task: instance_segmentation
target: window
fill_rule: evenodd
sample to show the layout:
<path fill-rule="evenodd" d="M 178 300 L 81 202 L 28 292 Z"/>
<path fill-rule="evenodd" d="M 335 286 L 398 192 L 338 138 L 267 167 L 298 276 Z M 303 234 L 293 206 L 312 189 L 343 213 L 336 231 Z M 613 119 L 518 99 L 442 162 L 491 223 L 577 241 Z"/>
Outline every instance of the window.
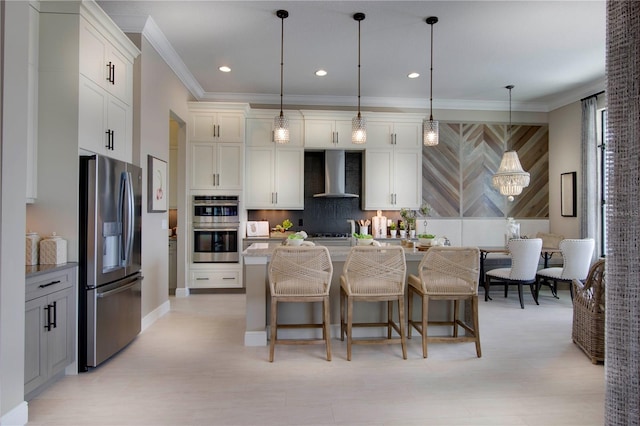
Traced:
<path fill-rule="evenodd" d="M 599 210 L 597 213 L 600 219 L 599 224 L 600 248 L 599 246 L 600 255 L 605 257 L 606 251 L 606 200 L 607 178 L 607 164 L 605 144 L 606 140 L 607 122 L 607 108 L 600 110 L 598 117 L 598 123 L 599 132 L 597 132 L 598 136 L 598 145 L 599 179 Z"/>

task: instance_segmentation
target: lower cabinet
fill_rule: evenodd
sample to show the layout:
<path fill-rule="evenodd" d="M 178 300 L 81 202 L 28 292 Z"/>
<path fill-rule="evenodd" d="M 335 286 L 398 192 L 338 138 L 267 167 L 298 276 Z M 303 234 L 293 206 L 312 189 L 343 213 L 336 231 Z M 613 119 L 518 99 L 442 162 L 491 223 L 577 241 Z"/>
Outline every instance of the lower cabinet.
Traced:
<path fill-rule="evenodd" d="M 25 365 L 24 372 L 25 376 L 24 393 L 27 400 L 43 385 L 63 371 L 70 364 L 75 360 L 76 276 L 76 268 L 72 267 L 60 271 L 41 274 L 26 280 L 25 328 Z"/>
<path fill-rule="evenodd" d="M 191 270 L 190 275 L 190 282 L 189 287 L 194 289 L 205 288 L 241 288 L 243 285 L 241 275 L 241 269 L 239 265 L 237 266 L 222 267 L 214 269 Z"/>

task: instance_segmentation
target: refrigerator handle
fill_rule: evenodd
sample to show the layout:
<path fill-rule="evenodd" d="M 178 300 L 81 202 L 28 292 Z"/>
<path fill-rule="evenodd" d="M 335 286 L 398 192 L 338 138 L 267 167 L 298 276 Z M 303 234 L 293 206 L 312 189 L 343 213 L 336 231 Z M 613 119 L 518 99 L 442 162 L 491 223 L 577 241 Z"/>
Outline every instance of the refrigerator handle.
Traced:
<path fill-rule="evenodd" d="M 120 183 L 117 216 L 118 224 L 120 228 L 119 232 L 120 238 L 120 246 L 121 250 L 120 255 L 120 265 L 124 267 L 127 262 L 127 250 L 126 252 L 127 243 L 125 234 L 126 226 L 126 219 L 124 216 L 124 211 L 126 204 L 125 198 L 127 195 L 127 175 L 126 171 L 121 173 Z"/>
<path fill-rule="evenodd" d="M 126 222 L 127 226 L 126 231 L 125 258 L 125 265 L 129 264 L 131 258 L 133 246 L 134 232 L 134 216 L 135 212 L 134 197 L 133 184 L 131 172 L 127 172 L 126 175 L 126 212 L 127 218 Z"/>

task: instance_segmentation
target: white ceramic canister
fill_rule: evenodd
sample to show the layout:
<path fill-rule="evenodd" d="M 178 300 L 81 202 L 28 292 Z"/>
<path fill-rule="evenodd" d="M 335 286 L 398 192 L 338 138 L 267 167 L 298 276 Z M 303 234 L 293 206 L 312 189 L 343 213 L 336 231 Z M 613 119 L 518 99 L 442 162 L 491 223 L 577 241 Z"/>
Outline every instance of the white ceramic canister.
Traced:
<path fill-rule="evenodd" d="M 40 264 L 54 264 L 54 265 L 66 263 L 67 261 L 67 241 L 59 236 L 58 237 L 54 231 L 51 236 L 41 240 L 40 243 Z"/>
<path fill-rule="evenodd" d="M 27 232 L 26 236 L 25 259 L 25 265 L 37 265 L 39 257 L 39 248 L 40 236 L 35 232 Z"/>

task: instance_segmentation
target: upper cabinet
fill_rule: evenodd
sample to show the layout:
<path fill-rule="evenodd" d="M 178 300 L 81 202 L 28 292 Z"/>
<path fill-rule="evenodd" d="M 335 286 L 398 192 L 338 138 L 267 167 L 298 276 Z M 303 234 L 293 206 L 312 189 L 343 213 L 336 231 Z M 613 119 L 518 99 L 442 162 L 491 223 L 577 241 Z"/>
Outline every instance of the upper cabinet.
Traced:
<path fill-rule="evenodd" d="M 132 60 L 128 58 L 117 49 L 108 36 L 104 35 L 86 19 L 81 19 L 80 24 L 80 73 L 97 84 L 102 88 L 129 106 L 132 102 L 133 66 Z"/>
<path fill-rule="evenodd" d="M 363 206 L 364 210 L 399 210 L 403 208 L 417 209 L 421 206 L 422 193 L 422 170 L 421 165 L 422 155 L 420 150 L 370 148 L 365 151 L 364 182 L 364 189 Z"/>
<path fill-rule="evenodd" d="M 293 118 L 288 112 L 290 139 L 288 144 L 278 144 L 274 142 L 273 116 L 266 112 L 247 119 L 246 183 L 245 188 L 245 204 L 248 209 L 283 209 L 300 210 L 304 209 L 304 161 L 303 136 L 303 122 L 299 117 Z"/>
<path fill-rule="evenodd" d="M 352 125 L 350 120 L 316 119 L 305 119 L 305 127 L 304 136 L 306 148 L 335 149 L 353 149 L 358 147 L 358 145 L 353 145 L 351 141 L 351 129 Z"/>
<path fill-rule="evenodd" d="M 243 190 L 244 164 L 244 148 L 245 120 L 248 104 L 211 103 L 207 102 L 189 102 L 189 119 L 187 133 L 189 158 L 187 168 L 190 178 L 190 190 L 230 190 L 239 191 Z"/>
<path fill-rule="evenodd" d="M 244 135 L 245 117 L 244 113 L 201 111 L 192 114 L 190 138 L 193 141 L 227 142 L 244 143 Z"/>
<path fill-rule="evenodd" d="M 421 147 L 422 135 L 422 121 L 389 121 L 369 120 L 367 123 L 367 137 L 366 146 L 379 148 L 388 147 L 416 149 Z"/>

